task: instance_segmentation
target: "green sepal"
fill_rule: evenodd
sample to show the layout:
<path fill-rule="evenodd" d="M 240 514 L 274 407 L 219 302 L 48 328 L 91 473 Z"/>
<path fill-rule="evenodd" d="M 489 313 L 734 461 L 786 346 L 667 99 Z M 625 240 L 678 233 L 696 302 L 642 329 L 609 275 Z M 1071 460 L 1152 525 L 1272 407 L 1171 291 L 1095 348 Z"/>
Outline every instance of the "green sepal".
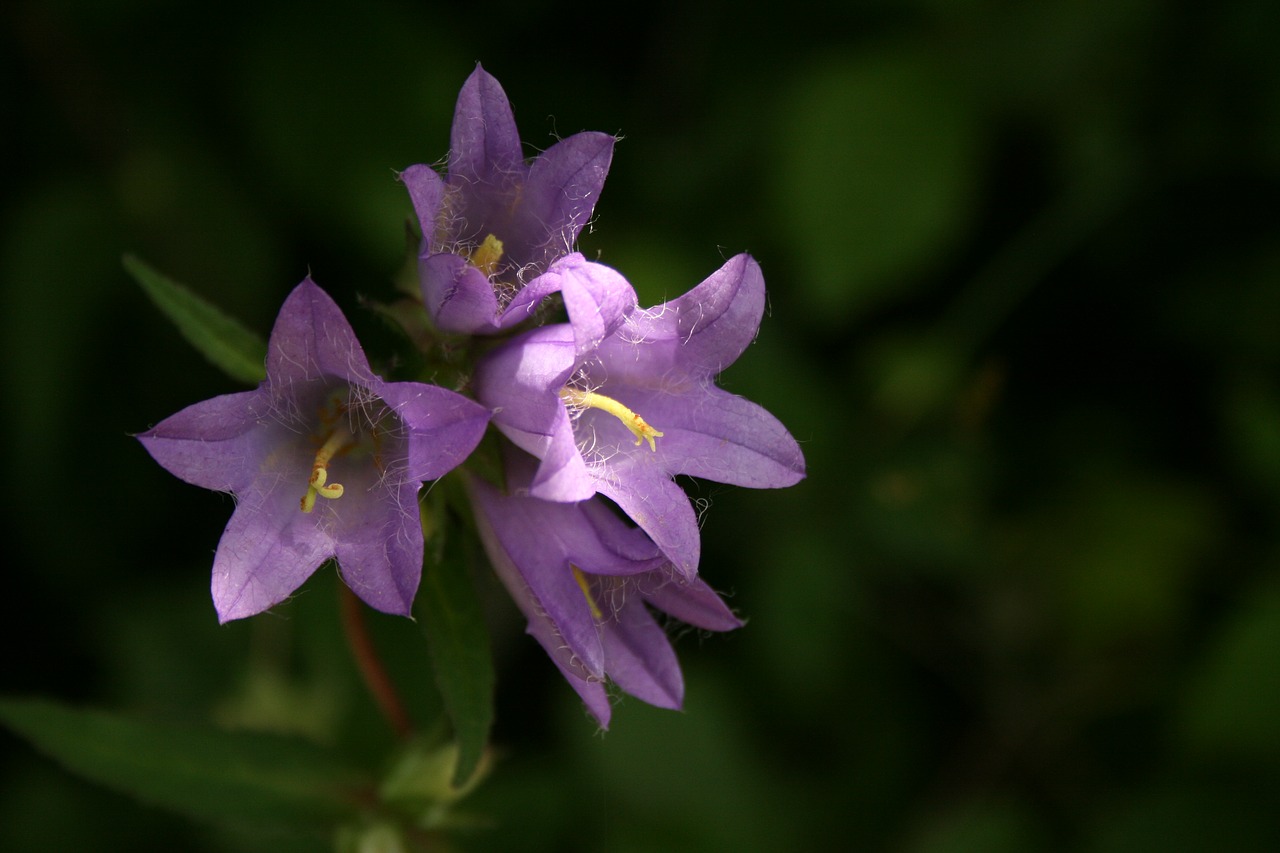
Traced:
<path fill-rule="evenodd" d="M 409 815 L 416 826 L 425 829 L 436 829 L 474 825 L 475 818 L 453 812 L 452 807 L 471 792 L 486 776 L 491 764 L 488 752 L 484 754 L 478 766 L 464 782 L 459 782 L 458 773 L 461 748 L 456 740 L 443 741 L 435 737 L 419 737 L 408 743 L 380 784 L 378 793 L 380 801 L 399 813 Z"/>
<path fill-rule="evenodd" d="M 125 269 L 131 274 L 161 311 L 176 324 L 182 335 L 213 364 L 233 378 L 251 384 L 258 384 L 265 376 L 266 344 L 262 338 L 177 282 L 163 275 L 133 255 L 125 254 L 122 259 Z"/>
<path fill-rule="evenodd" d="M 368 799 L 372 783 L 358 772 L 341 764 L 330 752 L 308 740 L 278 735 L 146 721 L 108 712 L 74 708 L 42 699 L 0 699 L 0 721 L 72 772 L 144 802 L 198 819 L 255 830 L 325 833 L 359 813 L 358 802 Z"/>
<path fill-rule="evenodd" d="M 443 515 L 449 511 L 440 488 L 438 495 L 427 494 L 431 505 L 423 507 L 424 527 L 429 544 L 422 582 L 415 603 L 415 615 L 426 635 L 438 687 L 457 740 L 459 750 L 452 782 L 455 788 L 464 788 L 484 757 L 493 716 L 494 674 L 488 631 L 469 569 L 477 557 L 474 537 L 460 533 L 467 528 L 457 524 L 443 524 Z"/>
<path fill-rule="evenodd" d="M 403 294 L 420 301 L 421 296 L 419 272 L 422 237 L 414 221 L 406 218 L 404 231 L 405 247 L 405 252 L 399 268 L 393 278 L 395 288 Z"/>

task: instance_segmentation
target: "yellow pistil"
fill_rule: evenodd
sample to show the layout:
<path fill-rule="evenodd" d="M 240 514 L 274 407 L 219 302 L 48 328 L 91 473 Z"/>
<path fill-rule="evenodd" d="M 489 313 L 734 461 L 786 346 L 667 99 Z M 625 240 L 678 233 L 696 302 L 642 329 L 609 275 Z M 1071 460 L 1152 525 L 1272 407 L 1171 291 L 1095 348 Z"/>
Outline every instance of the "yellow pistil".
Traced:
<path fill-rule="evenodd" d="M 656 438 L 661 437 L 665 434 L 647 424 L 642 417 L 612 398 L 593 392 L 569 388 L 562 388 L 559 393 L 561 398 L 569 405 L 579 408 L 597 408 L 615 416 L 637 437 L 635 443 L 638 447 L 643 441 L 647 441 L 652 451 L 656 451 Z"/>
<path fill-rule="evenodd" d="M 317 496 L 329 499 L 337 499 L 343 495 L 344 489 L 342 485 L 337 483 L 328 483 L 328 466 L 334 455 L 352 443 L 355 439 L 347 429 L 340 426 L 326 441 L 315 456 L 306 492 L 299 503 L 303 513 L 313 512 Z"/>
<path fill-rule="evenodd" d="M 594 618 L 599 619 L 603 619 L 603 614 L 592 596 L 590 589 L 589 582 L 583 573 L 577 566 L 571 565 L 571 568 L 577 583 L 581 589 L 588 604 L 591 613 Z"/>
<path fill-rule="evenodd" d="M 498 265 L 502 258 L 504 251 L 503 242 L 494 235 L 489 233 L 480 245 L 471 254 L 469 258 L 470 262 L 487 276 L 492 276 L 496 273 Z"/>

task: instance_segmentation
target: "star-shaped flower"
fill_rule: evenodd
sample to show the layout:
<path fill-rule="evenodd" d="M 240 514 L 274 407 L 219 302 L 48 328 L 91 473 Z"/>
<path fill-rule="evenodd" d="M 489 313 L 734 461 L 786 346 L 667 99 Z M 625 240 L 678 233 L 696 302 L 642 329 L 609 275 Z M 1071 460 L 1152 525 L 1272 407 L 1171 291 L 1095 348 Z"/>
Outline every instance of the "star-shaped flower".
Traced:
<path fill-rule="evenodd" d="M 498 81 L 478 66 L 460 91 L 454 118 L 447 172 L 443 178 L 428 165 L 414 165 L 401 174 L 421 224 L 423 241 L 419 267 L 424 304 L 439 329 L 451 333 L 488 334 L 509 328 L 527 318 L 545 296 L 565 285 L 581 284 L 597 292 L 589 276 L 562 276 L 537 282 L 559 259 L 571 254 L 578 235 L 590 218 L 610 164 L 615 137 L 605 133 L 581 132 L 554 144 L 534 160 L 526 164 L 510 105 Z M 577 306 L 566 289 L 566 304 L 572 318 Z M 587 263 L 578 255 L 574 267 Z M 625 299 L 629 286 L 615 297 Z"/>
<path fill-rule="evenodd" d="M 533 497 L 562 502 L 583 501 L 599 493 L 611 499 L 639 525 L 686 578 L 695 576 L 700 551 L 698 523 L 689 499 L 672 478 L 684 474 L 747 487 L 768 488 L 790 486 L 804 477 L 805 465 L 799 446 L 780 422 L 760 406 L 716 387 L 715 378 L 753 341 L 765 308 L 765 287 L 759 267 L 748 255 L 738 255 L 687 294 L 654 308 L 629 314 L 615 333 L 589 352 L 581 350 L 571 325 L 544 326 L 519 335 L 485 356 L 473 377 L 478 400 L 495 410 L 494 424 L 517 445 L 542 460 L 528 491 Z"/>
<path fill-rule="evenodd" d="M 149 453 L 171 473 L 197 486 L 233 493 L 238 501 L 214 557 L 212 592 L 220 622 L 258 614 L 285 599 L 325 560 L 336 557 L 344 580 L 370 607 L 407 616 L 420 579 L 424 546 L 416 495 L 424 481 L 439 478 L 465 459 L 481 439 L 490 411 L 457 393 L 417 382 L 387 382 L 372 372 L 354 332 L 334 301 L 308 278 L 286 298 L 269 340 L 265 380 L 255 390 L 216 397 L 186 408 L 138 436 Z"/>
<path fill-rule="evenodd" d="M 652 607 L 705 630 L 727 631 L 742 624 L 705 582 L 680 576 L 644 532 L 627 524 L 598 499 L 575 503 L 555 503 L 517 494 L 505 495 L 483 481 L 469 480 L 481 536 L 491 563 L 528 620 L 528 630 L 539 642 L 603 728 L 609 727 L 611 708 L 605 681 L 657 707 L 677 709 L 682 705 L 685 684 L 668 636 L 648 608 Z M 515 491 L 532 474 L 531 465 L 525 474 L 508 474 Z"/>

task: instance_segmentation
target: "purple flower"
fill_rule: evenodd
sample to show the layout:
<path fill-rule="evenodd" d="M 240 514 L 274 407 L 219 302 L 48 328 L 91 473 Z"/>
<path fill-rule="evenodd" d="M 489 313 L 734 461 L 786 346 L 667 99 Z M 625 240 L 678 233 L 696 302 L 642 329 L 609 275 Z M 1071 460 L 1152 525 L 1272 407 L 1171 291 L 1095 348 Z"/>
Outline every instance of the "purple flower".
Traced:
<path fill-rule="evenodd" d="M 257 614 L 287 598 L 324 561 L 335 556 L 346 584 L 372 608 L 407 616 L 420 579 L 424 546 L 416 494 L 424 481 L 438 478 L 463 461 L 482 437 L 490 412 L 456 393 L 417 382 L 386 382 L 371 371 L 364 353 L 339 307 L 308 278 L 287 297 L 270 336 L 265 379 L 256 390 L 220 396 L 188 407 L 138 437 L 152 457 L 170 472 L 197 486 L 234 493 L 238 501 L 214 557 L 212 594 L 221 622 Z"/>
<path fill-rule="evenodd" d="M 658 707 L 679 709 L 683 700 L 683 679 L 672 645 L 648 608 L 653 607 L 696 627 L 718 631 L 732 630 L 742 624 L 704 581 L 681 577 L 642 530 L 627 525 L 598 499 L 577 503 L 553 503 L 525 496 L 507 496 L 486 483 L 469 479 L 481 536 L 491 563 L 528 620 L 528 630 L 539 642 L 603 728 L 608 728 L 611 708 L 605 682 L 612 681 L 619 689 Z M 522 480 L 517 474 L 509 482 Z"/>
<path fill-rule="evenodd" d="M 611 161 L 614 136 L 586 131 L 557 142 L 530 163 L 525 162 L 511 107 L 499 83 L 478 65 L 460 91 L 454 118 L 446 177 L 442 178 L 430 166 L 414 165 L 402 173 L 423 231 L 420 273 L 425 305 L 437 326 L 448 333 L 487 334 L 509 328 L 530 315 L 543 298 L 563 285 L 578 284 L 578 279 L 561 276 L 535 284 L 558 260 L 571 253 L 578 234 L 590 218 Z M 567 307 L 575 323 L 575 302 L 565 289 Z"/>
<path fill-rule="evenodd" d="M 631 313 L 614 334 L 591 351 L 582 352 L 569 325 L 545 326 L 522 334 L 485 356 L 473 377 L 478 399 L 495 410 L 494 424 L 517 445 L 542 460 L 528 490 L 533 497 L 562 502 L 583 501 L 598 493 L 611 499 L 645 531 L 686 579 L 695 576 L 700 550 L 698 523 L 691 503 L 672 476 L 688 475 L 755 488 L 784 487 L 803 479 L 805 468 L 802 451 L 783 425 L 760 406 L 715 387 L 714 380 L 753 340 L 764 312 L 765 286 L 757 263 L 747 255 L 738 255 L 687 294 L 651 309 Z"/>

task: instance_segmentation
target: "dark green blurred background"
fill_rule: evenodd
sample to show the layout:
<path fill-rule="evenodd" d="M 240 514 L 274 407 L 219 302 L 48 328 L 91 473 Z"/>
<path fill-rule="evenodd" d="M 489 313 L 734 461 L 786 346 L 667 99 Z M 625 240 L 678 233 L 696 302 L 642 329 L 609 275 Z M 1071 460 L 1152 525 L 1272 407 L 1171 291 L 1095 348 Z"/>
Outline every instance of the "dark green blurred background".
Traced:
<path fill-rule="evenodd" d="M 0 91 L 6 171 L 0 203 L 0 274 L 10 450 L 5 478 L 4 694 L 36 694 L 162 718 L 301 729 L 375 755 L 392 745 L 357 682 L 336 628 L 333 571 L 325 569 L 278 613 L 219 628 L 208 594 L 210 559 L 232 502 L 172 479 L 129 437 L 191 402 L 239 389 L 192 352 L 120 269 L 120 254 L 132 250 L 265 333 L 282 298 L 308 271 L 337 298 L 376 353 L 395 343 L 359 299 L 387 297 L 404 253 L 408 201 L 394 171 L 445 156 L 455 93 L 477 60 L 502 81 L 531 146 L 587 128 L 623 135 L 584 250 L 629 275 L 647 304 L 686 291 L 736 251 L 752 251 L 764 268 L 772 305 L 758 340 L 722 383 L 774 410 L 804 445 L 811 476 L 791 491 L 758 493 L 690 482 L 706 511 L 704 574 L 750 621 L 732 636 L 680 636 L 688 693 L 683 715 L 624 701 L 602 738 L 491 582 L 499 669 L 498 768 L 469 805 L 493 827 L 458 839 L 469 850 L 803 850 L 841 840 L 848 849 L 920 852 L 1280 850 L 1280 378 L 1280 6 L 1256 1 L 1103 0 L 855 2 L 648 4 L 631 14 L 500 1 L 483 5 L 222 3 L 204 12 L 150 0 L 17 1 L 0 13 Z M 292 850 L 282 842 L 193 825 L 77 780 L 8 734 L 1 734 L 0 849 Z M 431 678 L 412 627 L 378 622 L 406 683 Z"/>

